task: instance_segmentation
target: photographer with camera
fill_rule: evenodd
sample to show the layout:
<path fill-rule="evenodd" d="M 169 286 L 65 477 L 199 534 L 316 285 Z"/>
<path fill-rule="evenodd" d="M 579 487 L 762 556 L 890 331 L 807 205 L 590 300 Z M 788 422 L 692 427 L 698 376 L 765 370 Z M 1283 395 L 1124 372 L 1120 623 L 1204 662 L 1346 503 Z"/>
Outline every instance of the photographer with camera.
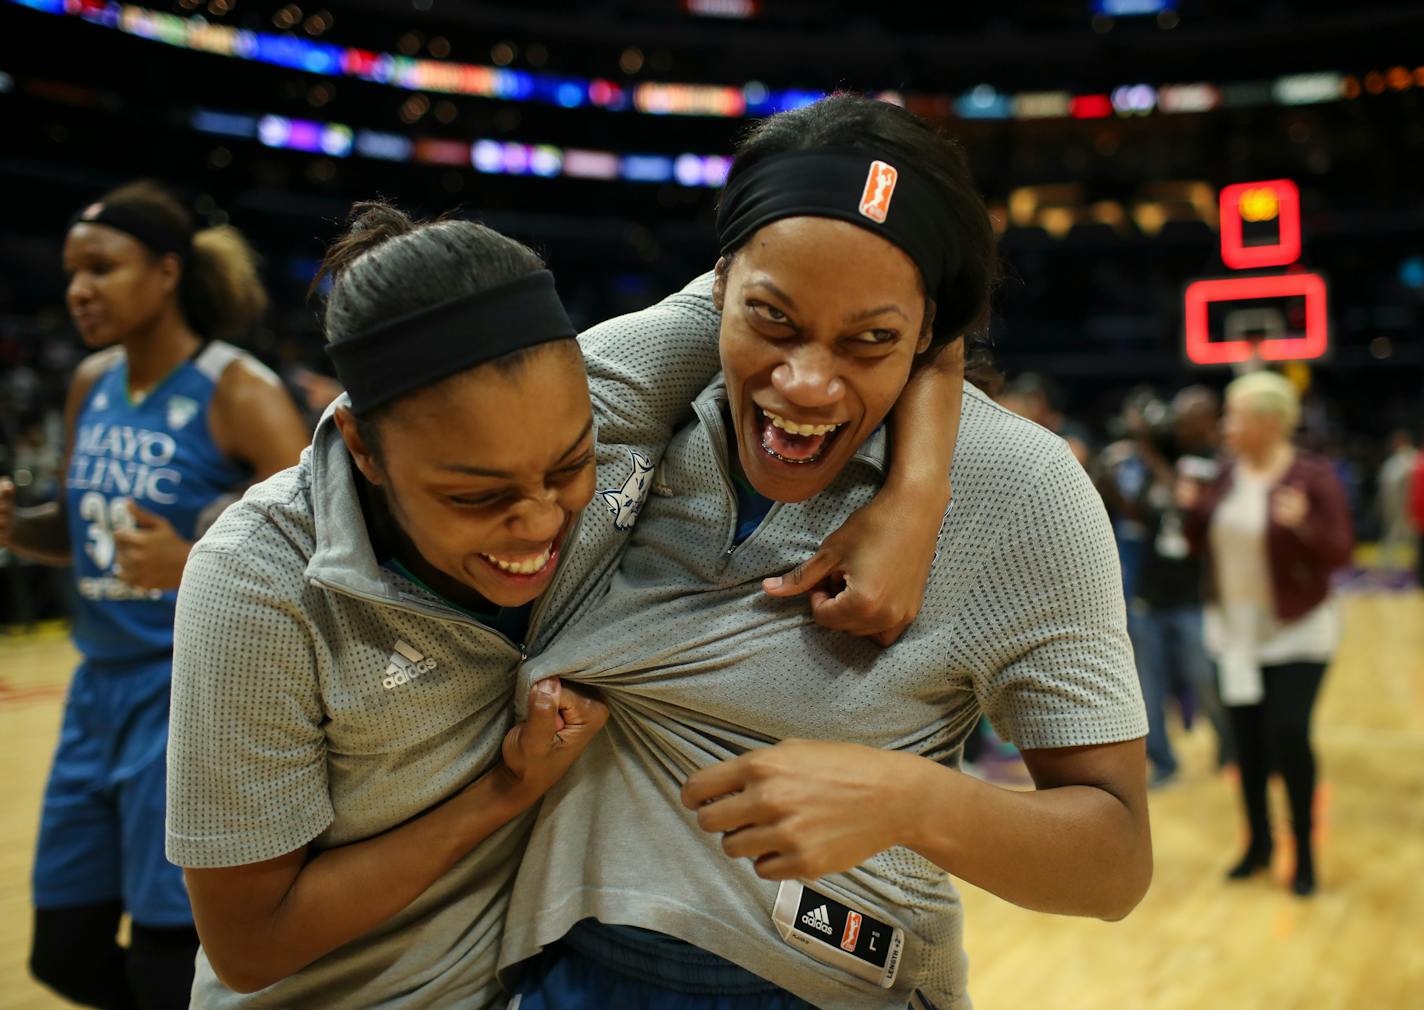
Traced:
<path fill-rule="evenodd" d="M 1166 402 L 1149 389 L 1137 389 L 1127 396 L 1119 423 L 1121 437 L 1105 449 L 1101 457 L 1099 486 L 1113 519 L 1123 563 L 1124 588 L 1128 598 L 1129 626 L 1149 722 L 1147 745 L 1153 787 L 1166 786 L 1176 778 L 1179 766 L 1165 728 L 1166 698 L 1192 696 L 1217 733 L 1219 766 L 1233 760 L 1230 734 L 1203 642 L 1202 578 L 1200 561 L 1191 554 L 1173 492 L 1180 478 L 1209 485 L 1217 476 L 1219 396 L 1207 386 L 1191 386 Z"/>

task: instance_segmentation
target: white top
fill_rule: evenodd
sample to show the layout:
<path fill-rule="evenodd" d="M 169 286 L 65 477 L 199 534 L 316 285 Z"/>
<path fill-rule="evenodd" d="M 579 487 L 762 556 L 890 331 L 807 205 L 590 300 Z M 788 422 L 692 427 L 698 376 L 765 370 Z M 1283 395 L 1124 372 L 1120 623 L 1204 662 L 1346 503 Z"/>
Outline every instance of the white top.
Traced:
<path fill-rule="evenodd" d="M 1270 497 L 1276 482 L 1236 467 L 1232 487 L 1213 514 L 1209 533 L 1217 588 L 1217 602 L 1205 608 L 1205 647 L 1219 666 L 1222 700 L 1229 705 L 1259 704 L 1263 695 L 1260 666 L 1306 661 L 1328 662 L 1338 645 L 1342 621 L 1338 601 L 1333 595 L 1297 620 L 1282 624 L 1275 612 L 1267 549 Z"/>
<path fill-rule="evenodd" d="M 1410 530 L 1409 507 L 1412 475 L 1419 456 L 1414 450 L 1402 449 L 1394 452 L 1381 467 L 1378 475 L 1379 501 L 1381 517 L 1385 524 L 1387 532 L 1399 536 L 1407 534 Z"/>

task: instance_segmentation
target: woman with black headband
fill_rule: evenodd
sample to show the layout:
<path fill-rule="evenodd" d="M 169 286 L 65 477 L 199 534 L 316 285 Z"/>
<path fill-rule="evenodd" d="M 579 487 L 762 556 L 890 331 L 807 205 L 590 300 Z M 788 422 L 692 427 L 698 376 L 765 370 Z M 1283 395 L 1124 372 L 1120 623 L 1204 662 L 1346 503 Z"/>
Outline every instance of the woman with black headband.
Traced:
<path fill-rule="evenodd" d="M 615 319 L 575 339 L 549 274 L 531 249 L 477 224 L 456 220 L 416 223 L 386 204 L 361 205 L 322 267 L 333 282 L 324 317 L 329 350 L 347 392 L 323 418 L 302 464 L 252 490 L 193 550 L 178 603 L 167 853 L 186 873 L 202 941 L 193 1004 L 196 1008 L 484 1007 L 499 997 L 494 972 L 508 890 L 540 797 L 575 761 L 606 717 L 601 702 L 548 679 L 529 698 L 528 718 L 513 724 L 515 669 L 598 598 L 649 494 L 657 494 L 656 466 L 673 428 L 717 366 L 717 314 L 705 294 L 681 293 L 637 316 L 648 324 L 633 335 Z M 943 512 L 944 469 L 923 495 L 895 493 L 881 499 L 899 528 L 869 541 L 881 570 L 896 573 L 927 515 L 930 537 Z"/>
<path fill-rule="evenodd" d="M 307 433 L 279 382 L 254 359 L 216 338 L 240 332 L 259 316 L 266 303 L 250 251 L 238 233 L 228 227 L 195 231 L 191 218 L 173 196 L 148 183 L 114 190 L 74 217 L 62 248 L 69 309 L 85 346 L 95 351 L 75 371 L 66 402 L 66 477 L 59 501 L 36 508 L 13 510 L 13 484 L 0 479 L 0 544 L 30 558 L 75 569 L 78 602 L 72 637 L 83 658 L 70 686 L 60 740 L 46 789 L 33 877 L 35 918 L 30 967 L 37 978 L 77 1004 L 107 1008 L 186 1008 L 197 939 L 181 872 L 164 859 L 162 831 L 175 594 L 189 549 L 206 517 L 217 514 L 245 484 L 296 463 Z M 132 918 L 127 951 L 114 939 L 123 913 Z"/>
<path fill-rule="evenodd" d="M 1033 910 L 1120 919 L 1139 901 L 1151 876 L 1143 743 L 1146 724 L 1131 654 L 1112 532 L 1094 487 L 1061 440 L 966 387 L 952 473 L 953 496 L 918 621 L 888 650 L 812 625 L 801 607 L 759 595 L 758 580 L 775 574 L 880 488 L 887 454 L 880 423 L 902 395 L 915 358 L 981 327 L 995 262 L 991 227 L 960 150 L 926 123 L 893 106 L 843 94 L 760 123 L 742 144 L 721 201 L 716 285 L 723 373 L 694 402 L 698 422 L 673 438 L 609 593 L 521 670 L 521 685 L 552 675 L 602 691 L 610 720 L 579 763 L 546 796 L 513 891 L 501 955 L 519 1010 L 752 1010 L 968 1007 L 961 910 L 950 873 Z M 1037 790 L 1014 793 L 959 773 L 960 747 L 983 713 L 1022 750 Z"/>

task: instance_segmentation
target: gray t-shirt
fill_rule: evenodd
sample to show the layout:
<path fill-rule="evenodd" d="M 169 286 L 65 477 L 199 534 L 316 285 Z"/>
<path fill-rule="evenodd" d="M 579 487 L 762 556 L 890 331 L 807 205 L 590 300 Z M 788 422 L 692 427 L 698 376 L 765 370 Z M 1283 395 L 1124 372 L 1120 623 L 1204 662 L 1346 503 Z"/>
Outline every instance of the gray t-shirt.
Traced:
<path fill-rule="evenodd" d="M 637 316 L 635 333 L 615 319 L 582 336 L 598 432 L 598 488 L 551 586 L 533 609 L 528 645 L 514 642 L 379 563 L 367 535 L 349 455 L 328 412 L 298 465 L 258 485 L 224 514 L 193 550 L 178 598 L 169 755 L 167 853 L 172 862 L 187 867 L 232 867 L 277 857 L 307 844 L 317 851 L 367 839 L 402 823 L 452 795 L 499 761 L 501 740 L 512 724 L 516 668 L 525 653 L 547 642 L 604 588 L 651 483 L 648 479 L 677 421 L 717 367 L 717 324 L 706 277 Z M 514 871 L 533 818 L 532 812 L 501 828 L 396 916 L 288 978 L 252 995 L 238 995 L 220 983 L 200 950 L 193 999 L 195 1008 L 484 1008 L 499 1000 L 494 974 L 500 928 Z"/>
<path fill-rule="evenodd" d="M 885 989 L 817 960 L 781 939 L 771 921 L 778 886 L 756 877 L 748 860 L 730 860 L 679 801 L 679 789 L 690 771 L 790 737 L 851 741 L 956 765 L 963 740 L 983 712 L 1004 737 L 1027 749 L 1135 740 L 1147 727 L 1126 630 L 1124 600 L 1111 528 L 1093 485 L 1061 439 L 967 387 L 952 476 L 955 501 L 940 536 L 921 615 L 891 649 L 815 626 L 802 599 L 774 600 L 760 591 L 760 579 L 789 569 L 880 489 L 885 468 L 885 432 L 872 436 L 825 492 L 803 503 L 776 505 L 749 539 L 734 547 L 735 499 L 728 476 L 723 387 L 719 379 L 693 404 L 699 421 L 675 436 L 657 473 L 652 494 L 607 595 L 546 651 L 523 666 L 520 686 L 553 673 L 603 689 L 611 707 L 610 723 L 579 763 L 545 799 L 515 885 L 499 962 L 506 968 L 530 957 L 585 917 L 655 929 L 707 949 L 821 1007 L 904 1008 L 915 993 L 939 1010 L 968 1007 L 959 899 L 946 873 L 910 850 L 892 848 L 853 870 L 813 882 L 821 893 L 905 930 L 906 943 L 894 988 Z"/>

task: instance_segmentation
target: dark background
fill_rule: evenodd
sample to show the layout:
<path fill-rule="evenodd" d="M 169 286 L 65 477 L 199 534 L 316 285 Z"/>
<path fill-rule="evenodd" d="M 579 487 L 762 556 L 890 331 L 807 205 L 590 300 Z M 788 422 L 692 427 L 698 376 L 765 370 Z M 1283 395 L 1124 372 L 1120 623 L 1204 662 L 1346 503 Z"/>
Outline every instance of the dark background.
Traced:
<path fill-rule="evenodd" d="M 1166 394 L 1190 381 L 1226 382 L 1229 371 L 1190 369 L 1181 352 L 1181 290 L 1187 279 L 1223 274 L 1214 222 L 1186 217 L 1147 229 L 1132 219 L 1133 206 L 1196 182 L 1214 192 L 1230 182 L 1289 177 L 1302 188 L 1304 263 L 1331 279 L 1332 356 L 1312 368 L 1314 439 L 1371 474 L 1391 428 L 1420 426 L 1424 289 L 1424 6 L 1416 2 L 1227 2 L 1184 0 L 1165 16 L 1103 18 L 1087 1 L 1005 0 L 990 5 L 764 1 L 748 21 L 693 16 L 674 0 L 568 4 L 383 0 L 285 5 L 275 0 L 180 0 L 151 9 L 209 22 L 335 44 L 485 65 L 507 57 L 510 69 L 607 79 L 623 86 L 658 81 L 805 89 L 897 90 L 966 145 L 979 183 L 1001 225 L 1005 267 L 993 329 L 999 366 L 1010 376 L 1036 369 L 1057 382 L 1064 410 L 1105 440 L 1127 389 L 1148 382 Z M 414 211 L 473 215 L 536 246 L 547 258 L 580 325 L 646 305 L 712 265 L 715 189 L 631 182 L 485 175 L 460 167 L 322 157 L 194 131 L 195 108 L 316 119 L 418 137 L 503 139 L 627 152 L 727 154 L 749 120 L 612 111 L 419 92 L 174 48 L 101 25 L 0 0 L 0 194 L 0 360 L 6 365 L 4 441 L 10 446 L 58 403 L 78 346 L 63 309 L 60 245 L 69 216 L 108 188 L 142 175 L 171 183 L 210 221 L 235 223 L 262 253 L 275 308 L 245 342 L 277 367 L 322 366 L 317 318 L 304 293 L 318 258 L 352 202 L 379 193 Z M 1013 120 L 961 119 L 953 100 L 984 84 L 1003 92 L 1107 93 L 1120 85 L 1176 81 L 1254 88 L 1258 103 L 1191 114 Z M 1351 98 L 1290 107 L 1269 99 L 1274 77 L 1315 72 L 1351 74 Z M 1065 235 L 1010 220 L 1014 192 L 1048 186 L 1075 209 Z M 1116 205 L 1121 219 L 1105 224 L 1092 208 Z"/>

